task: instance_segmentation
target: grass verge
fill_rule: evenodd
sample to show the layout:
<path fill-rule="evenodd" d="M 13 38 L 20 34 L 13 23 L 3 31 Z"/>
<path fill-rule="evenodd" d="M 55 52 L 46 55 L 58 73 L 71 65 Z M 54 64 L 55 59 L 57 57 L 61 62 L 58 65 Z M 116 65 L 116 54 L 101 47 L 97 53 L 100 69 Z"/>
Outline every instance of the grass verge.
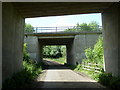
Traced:
<path fill-rule="evenodd" d="M 67 63 L 66 62 L 66 58 L 64 57 L 60 57 L 62 58 L 42 58 L 45 60 L 49 60 L 57 62 L 61 64 Z"/>
<path fill-rule="evenodd" d="M 80 72 L 82 72 L 89 76 L 91 78 L 95 80 L 103 85 L 112 89 L 120 89 L 120 76 L 116 77 L 111 75 L 113 74 L 111 73 L 107 73 L 103 71 L 99 72 L 100 73 L 96 73 L 93 71 L 89 71 L 82 69 L 81 65 L 79 64 L 80 65 L 72 66 L 67 66 L 73 70 Z"/>

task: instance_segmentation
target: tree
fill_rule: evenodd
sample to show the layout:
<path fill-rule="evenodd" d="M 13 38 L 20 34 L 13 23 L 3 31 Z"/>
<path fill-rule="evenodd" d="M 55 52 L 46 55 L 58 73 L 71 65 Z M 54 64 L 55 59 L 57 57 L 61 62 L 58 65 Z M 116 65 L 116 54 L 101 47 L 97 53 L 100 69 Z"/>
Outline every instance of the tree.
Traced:
<path fill-rule="evenodd" d="M 89 62 L 94 63 L 103 64 L 103 51 L 104 53 L 103 46 L 103 38 L 104 37 L 100 36 L 97 41 L 95 45 L 92 47 L 85 49 L 85 53 L 86 59 L 84 59 L 85 62 Z"/>
<path fill-rule="evenodd" d="M 63 50 L 61 46 L 44 46 L 43 51 L 43 57 L 52 58 L 58 58 L 63 56 Z"/>
<path fill-rule="evenodd" d="M 27 24 L 26 22 L 25 27 L 25 32 L 27 33 L 31 33 L 35 32 L 34 28 L 31 24 Z"/>
<path fill-rule="evenodd" d="M 88 25 L 91 29 L 91 30 L 95 31 L 96 30 L 101 30 L 98 23 L 95 21 L 93 21 L 88 24 Z"/>
<path fill-rule="evenodd" d="M 75 24 L 77 25 L 72 28 L 67 29 L 65 30 L 66 32 L 73 31 L 91 31 L 102 30 L 99 26 L 99 24 L 95 21 L 90 22 L 89 24 L 85 23 L 79 24 L 80 23 Z"/>

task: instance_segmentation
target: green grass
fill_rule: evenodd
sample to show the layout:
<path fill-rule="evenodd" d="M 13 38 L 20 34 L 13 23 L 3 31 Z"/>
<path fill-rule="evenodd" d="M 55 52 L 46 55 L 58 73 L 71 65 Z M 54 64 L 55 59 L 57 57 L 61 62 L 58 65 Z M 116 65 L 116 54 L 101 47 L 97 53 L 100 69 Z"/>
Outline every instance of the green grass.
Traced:
<path fill-rule="evenodd" d="M 61 64 L 67 63 L 66 62 L 66 57 L 62 57 L 60 58 L 42 58 L 45 60 L 49 60 L 57 62 Z"/>

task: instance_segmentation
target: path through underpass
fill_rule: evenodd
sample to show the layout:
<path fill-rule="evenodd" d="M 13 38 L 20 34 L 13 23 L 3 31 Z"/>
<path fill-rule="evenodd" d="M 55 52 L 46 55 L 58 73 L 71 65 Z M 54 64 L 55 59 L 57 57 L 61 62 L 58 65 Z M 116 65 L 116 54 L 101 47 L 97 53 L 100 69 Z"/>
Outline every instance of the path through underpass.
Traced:
<path fill-rule="evenodd" d="M 45 60 L 46 65 L 47 63 L 46 69 L 42 72 L 44 72 L 42 75 L 37 78 L 37 83 L 34 84 L 37 84 L 33 86 L 36 88 L 105 88 L 105 87 L 95 81 L 91 79 L 85 75 L 81 74 L 83 73 L 79 74 L 77 73 L 68 68 L 61 64 L 56 63 L 56 62 Z"/>

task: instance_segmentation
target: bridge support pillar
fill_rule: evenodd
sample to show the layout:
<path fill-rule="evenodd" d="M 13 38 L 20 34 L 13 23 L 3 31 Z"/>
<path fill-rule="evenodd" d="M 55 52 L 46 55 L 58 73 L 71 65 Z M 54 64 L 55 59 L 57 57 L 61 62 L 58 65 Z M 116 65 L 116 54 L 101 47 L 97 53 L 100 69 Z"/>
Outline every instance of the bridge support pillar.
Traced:
<path fill-rule="evenodd" d="M 67 51 L 67 65 L 76 65 L 76 64 L 74 60 L 74 56 L 73 47 L 73 42 L 69 43 L 71 44 L 66 45 Z"/>
<path fill-rule="evenodd" d="M 30 52 L 30 59 L 37 60 L 35 61 L 40 62 L 40 60 L 42 56 L 41 51 L 42 53 L 42 48 L 41 50 L 42 47 L 39 42 L 37 37 L 35 36 L 29 36 L 25 37 L 25 38 L 24 42 L 27 43 L 27 47 L 28 45 L 27 50 L 29 54 Z"/>
<path fill-rule="evenodd" d="M 43 46 L 40 42 L 39 40 L 39 53 L 38 51 L 39 56 L 38 54 L 39 62 L 42 62 L 43 58 Z"/>
<path fill-rule="evenodd" d="M 119 43 L 120 39 L 120 18 L 117 17 L 120 17 L 120 5 L 119 3 L 115 3 L 112 5 L 102 13 L 103 24 L 103 28 L 104 44 L 104 55 L 105 65 L 105 69 L 107 73 L 111 73 L 115 76 L 119 76 L 120 74 L 120 49 L 119 45 L 120 47 L 120 41 Z"/>
<path fill-rule="evenodd" d="M 24 33 L 24 21 L 25 23 L 24 19 L 18 11 L 14 8 L 13 4 L 9 3 L 2 3 L 2 20 L 3 18 L 2 23 L 2 46 L 3 44 L 2 49 L 2 80 L 4 83 L 4 80 L 11 77 L 13 73 L 17 72 L 21 70 L 22 70 L 23 53 L 23 49 Z"/>
<path fill-rule="evenodd" d="M 2 2 L 0 0 L 0 90 L 2 89 Z"/>

